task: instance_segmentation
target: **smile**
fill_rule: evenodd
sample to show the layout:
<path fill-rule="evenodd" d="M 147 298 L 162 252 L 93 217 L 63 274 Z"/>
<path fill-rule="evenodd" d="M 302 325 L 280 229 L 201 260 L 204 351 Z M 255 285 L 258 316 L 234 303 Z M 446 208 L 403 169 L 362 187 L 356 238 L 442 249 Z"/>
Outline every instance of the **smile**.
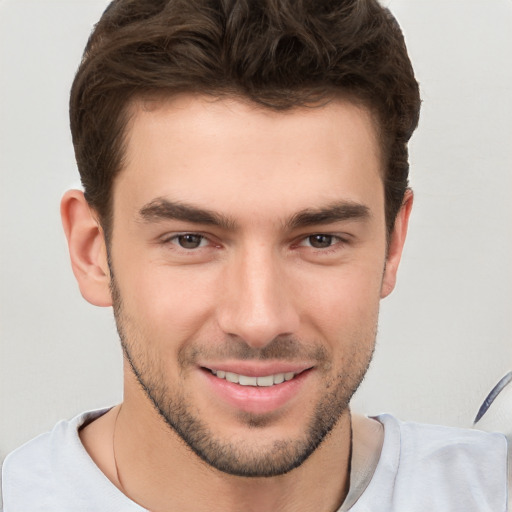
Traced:
<path fill-rule="evenodd" d="M 215 401 L 219 399 L 225 404 L 237 411 L 242 411 L 253 414 L 268 414 L 284 407 L 302 395 L 302 391 L 306 386 L 307 381 L 312 382 L 314 365 L 282 362 L 260 363 L 236 361 L 200 366 L 208 388 L 212 393 L 211 398 Z"/>
<path fill-rule="evenodd" d="M 210 369 L 211 373 L 218 378 L 227 380 L 229 382 L 238 384 L 242 386 L 247 386 L 270 387 L 293 379 L 298 374 L 292 372 L 280 373 L 264 376 L 247 376 L 231 372 Z"/>

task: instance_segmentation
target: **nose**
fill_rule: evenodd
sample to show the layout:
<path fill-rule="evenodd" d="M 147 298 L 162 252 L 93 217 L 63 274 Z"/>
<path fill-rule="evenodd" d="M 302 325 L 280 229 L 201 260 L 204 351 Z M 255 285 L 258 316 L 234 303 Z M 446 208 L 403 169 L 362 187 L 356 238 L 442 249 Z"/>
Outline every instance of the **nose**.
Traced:
<path fill-rule="evenodd" d="M 287 281 L 284 263 L 277 254 L 273 254 L 270 248 L 261 247 L 257 249 L 247 250 L 233 258 L 224 274 L 218 306 L 218 323 L 223 332 L 241 339 L 248 345 L 255 348 L 262 348 L 278 336 L 283 335 L 290 335 L 296 333 L 299 323 L 299 315 L 295 306 L 291 283 Z"/>

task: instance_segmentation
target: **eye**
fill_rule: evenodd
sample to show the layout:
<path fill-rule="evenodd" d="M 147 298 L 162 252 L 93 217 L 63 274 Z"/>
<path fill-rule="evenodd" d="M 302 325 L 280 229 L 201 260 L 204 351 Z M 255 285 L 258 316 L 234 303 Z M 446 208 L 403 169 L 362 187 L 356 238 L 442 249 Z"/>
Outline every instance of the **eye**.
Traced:
<path fill-rule="evenodd" d="M 177 244 L 182 248 L 187 249 L 196 249 L 205 245 L 207 241 L 205 237 L 201 235 L 193 233 L 187 233 L 183 234 L 177 235 L 170 240 Z"/>
<path fill-rule="evenodd" d="M 332 235 L 324 234 L 315 234 L 311 235 L 304 239 L 303 243 L 300 245 L 307 245 L 317 249 L 323 249 L 331 247 L 334 244 L 339 242 L 341 240 L 337 237 Z"/>

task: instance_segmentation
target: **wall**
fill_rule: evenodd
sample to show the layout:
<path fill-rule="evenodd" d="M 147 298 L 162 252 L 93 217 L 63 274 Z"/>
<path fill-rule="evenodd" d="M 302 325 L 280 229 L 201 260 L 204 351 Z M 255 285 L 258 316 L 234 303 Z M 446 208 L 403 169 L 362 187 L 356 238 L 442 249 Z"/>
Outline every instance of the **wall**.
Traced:
<path fill-rule="evenodd" d="M 487 392 L 512 365 L 512 270 L 512 200 L 512 67 L 507 63 L 512 45 L 512 2 L 508 0 L 387 0 L 402 25 L 421 86 L 424 103 L 420 127 L 411 145 L 411 183 L 415 191 L 415 208 L 397 290 L 383 304 L 375 362 L 355 400 L 355 409 L 369 413 L 391 412 L 405 419 L 469 426 Z M 68 91 L 90 29 L 105 7 L 105 0 L 0 0 L 0 458 L 19 444 L 82 410 L 110 405 L 121 399 L 121 356 L 111 312 L 90 306 L 82 299 L 71 272 L 59 218 L 59 200 L 65 189 L 78 184 L 67 119 Z"/>

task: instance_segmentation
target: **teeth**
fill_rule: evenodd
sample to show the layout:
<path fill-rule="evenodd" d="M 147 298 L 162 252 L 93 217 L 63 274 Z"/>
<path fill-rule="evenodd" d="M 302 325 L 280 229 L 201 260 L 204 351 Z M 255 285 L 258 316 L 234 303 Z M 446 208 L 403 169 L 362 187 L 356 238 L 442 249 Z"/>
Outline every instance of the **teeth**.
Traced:
<path fill-rule="evenodd" d="M 257 385 L 260 386 L 266 387 L 271 386 L 274 384 L 274 377 L 271 375 L 267 376 L 261 377 L 257 377 Z"/>
<path fill-rule="evenodd" d="M 231 372 L 226 372 L 225 379 L 230 382 L 235 383 L 239 383 L 239 375 Z"/>
<path fill-rule="evenodd" d="M 274 384 L 279 384 L 283 382 L 284 382 L 285 378 L 283 373 L 281 373 L 273 376 L 274 378 L 273 377 Z"/>
<path fill-rule="evenodd" d="M 241 375 L 231 372 L 227 372 L 219 370 L 211 370 L 211 372 L 219 378 L 244 386 L 250 386 L 269 387 L 276 384 L 280 384 L 285 381 L 288 381 L 294 378 L 296 374 L 292 372 L 280 373 L 272 375 L 255 377 Z"/>
<path fill-rule="evenodd" d="M 239 378 L 239 384 L 245 386 L 256 386 L 257 384 L 257 377 L 250 377 L 242 375 L 240 375 Z"/>

